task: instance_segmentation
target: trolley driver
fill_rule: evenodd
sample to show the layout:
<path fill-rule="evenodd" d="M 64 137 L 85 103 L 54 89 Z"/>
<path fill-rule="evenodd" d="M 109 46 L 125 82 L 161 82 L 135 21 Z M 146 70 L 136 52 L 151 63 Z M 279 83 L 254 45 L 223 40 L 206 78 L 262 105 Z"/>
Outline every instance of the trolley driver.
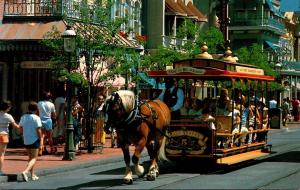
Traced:
<path fill-rule="evenodd" d="M 165 88 L 161 93 L 158 98 L 159 99 L 166 103 L 169 108 L 170 108 L 171 114 L 171 119 L 179 119 L 180 117 L 180 109 L 183 105 L 184 99 L 184 93 L 182 89 L 177 87 L 175 84 L 175 83 L 174 79 L 170 78 L 166 78 L 168 79 L 165 79 Z"/>

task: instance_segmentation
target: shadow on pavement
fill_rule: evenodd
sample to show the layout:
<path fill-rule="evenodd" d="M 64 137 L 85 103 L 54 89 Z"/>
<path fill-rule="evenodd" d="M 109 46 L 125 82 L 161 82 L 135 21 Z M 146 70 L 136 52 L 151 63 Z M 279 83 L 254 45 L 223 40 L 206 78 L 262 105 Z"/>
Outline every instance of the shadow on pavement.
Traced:
<path fill-rule="evenodd" d="M 95 188 L 100 189 L 105 187 L 118 186 L 123 185 L 123 180 L 121 179 L 106 179 L 104 180 L 99 180 L 90 182 L 77 185 L 73 186 L 58 188 L 60 190 L 70 189 L 74 189 L 89 188 Z"/>
<path fill-rule="evenodd" d="M 265 159 L 264 161 L 273 162 L 289 162 L 300 163 L 300 151 L 291 151 L 289 152 L 288 152 L 275 156 Z"/>

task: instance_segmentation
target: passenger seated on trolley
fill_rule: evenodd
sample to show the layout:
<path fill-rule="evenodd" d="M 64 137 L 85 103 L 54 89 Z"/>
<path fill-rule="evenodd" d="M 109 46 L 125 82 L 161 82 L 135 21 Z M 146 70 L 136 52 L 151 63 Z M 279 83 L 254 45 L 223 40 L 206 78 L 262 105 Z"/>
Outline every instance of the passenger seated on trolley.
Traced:
<path fill-rule="evenodd" d="M 234 128 L 232 132 L 233 136 L 234 135 L 238 134 L 238 136 L 234 136 L 235 138 L 233 142 L 236 145 L 243 145 L 245 144 L 245 140 L 249 130 L 248 131 L 247 124 L 247 120 L 249 113 L 249 107 L 248 105 L 245 109 L 243 105 L 237 105 L 236 108 L 239 112 L 243 113 L 241 114 L 240 123 L 240 124 L 238 128 Z"/>
<path fill-rule="evenodd" d="M 191 109 L 191 103 L 192 105 L 191 100 L 189 97 L 186 97 L 184 101 L 183 105 L 180 109 L 181 118 L 182 117 L 188 117 L 189 110 Z"/>
<path fill-rule="evenodd" d="M 232 133 L 233 135 L 230 143 L 233 145 L 238 143 L 238 139 L 234 139 L 235 135 L 239 133 L 240 127 L 240 121 L 241 123 L 240 115 L 241 115 L 239 110 L 235 108 L 237 107 L 236 106 L 234 102 L 230 101 L 228 101 L 227 104 L 227 110 L 225 111 L 225 115 L 233 117 L 233 123 L 232 130 L 233 128 Z"/>
<path fill-rule="evenodd" d="M 212 130 L 216 130 L 216 128 L 214 124 L 215 118 L 210 115 L 210 111 L 208 107 L 205 107 L 204 109 L 203 107 L 202 114 L 199 118 L 201 120 L 210 122 L 210 127 Z"/>
<path fill-rule="evenodd" d="M 203 105 L 202 101 L 198 99 L 194 99 L 192 103 L 192 107 L 189 111 L 188 114 L 190 117 L 198 117 L 202 115 L 202 109 Z"/>
<path fill-rule="evenodd" d="M 223 88 L 221 91 L 220 96 L 217 101 L 217 104 L 216 115 L 224 115 L 224 113 L 226 110 L 227 103 L 230 99 L 228 95 L 228 90 Z"/>
<path fill-rule="evenodd" d="M 268 109 L 265 105 L 264 99 L 261 98 L 258 104 L 259 115 L 258 116 L 258 129 L 267 129 L 268 127 Z M 259 142 L 263 141 L 265 140 L 266 132 L 262 132 L 262 131 L 258 133 L 257 132 L 257 136 L 256 140 Z"/>
<path fill-rule="evenodd" d="M 251 97 L 250 102 L 249 111 L 250 109 L 249 116 L 249 125 L 248 129 L 250 133 L 249 132 L 248 140 L 248 144 L 250 144 L 254 141 L 256 141 L 256 133 L 253 134 L 253 130 L 256 129 L 259 122 L 259 115 L 258 108 L 257 104 L 255 107 L 255 101 L 257 101 L 257 98 L 252 98 Z"/>
<path fill-rule="evenodd" d="M 258 103 L 259 116 L 258 118 L 259 128 L 262 129 L 266 129 L 268 126 L 268 109 L 265 104 L 265 99 L 262 99 L 262 97 Z"/>

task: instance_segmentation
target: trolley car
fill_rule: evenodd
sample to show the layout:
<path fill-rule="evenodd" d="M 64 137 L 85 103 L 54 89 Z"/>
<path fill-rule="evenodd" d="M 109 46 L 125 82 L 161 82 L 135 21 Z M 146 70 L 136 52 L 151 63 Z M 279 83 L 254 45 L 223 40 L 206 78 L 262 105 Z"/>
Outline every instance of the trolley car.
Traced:
<path fill-rule="evenodd" d="M 264 156 L 270 153 L 271 146 L 267 141 L 267 135 L 269 130 L 268 119 L 265 121 L 266 125 L 264 127 L 263 114 L 267 117 L 268 111 L 268 103 L 270 86 L 270 82 L 274 80 L 274 77 L 265 75 L 263 70 L 253 65 L 243 64 L 235 62 L 231 56 L 231 51 L 225 52 L 226 58 L 222 60 L 214 59 L 205 51 L 196 58 L 185 60 L 177 61 L 173 63 L 173 68 L 168 70 L 149 71 L 148 75 L 159 80 L 170 77 L 176 79 L 179 83 L 183 81 L 182 87 L 186 97 L 208 98 L 211 105 L 211 114 L 215 120 L 203 120 L 198 117 L 183 116 L 177 120 L 172 120 L 166 134 L 167 140 L 165 147 L 166 156 L 171 160 L 181 160 L 185 158 L 212 160 L 214 163 L 230 165 L 259 157 Z M 238 132 L 234 132 L 235 121 L 233 116 L 229 116 L 217 113 L 218 105 L 218 101 L 221 87 L 229 90 L 230 102 L 233 106 L 239 98 L 236 92 L 242 92 L 245 98 L 244 104 L 252 102 L 255 112 L 251 118 L 247 117 L 247 125 L 245 127 L 250 130 L 241 132 L 241 126 L 238 127 Z M 245 109 L 241 105 L 238 109 L 241 117 Z M 249 123 L 254 116 L 254 120 L 253 128 L 249 129 Z M 265 102 L 264 108 L 259 107 L 259 99 Z M 245 139 L 242 143 L 241 135 Z M 262 114 L 257 116 L 256 111 Z M 211 128 L 213 122 L 215 129 Z"/>

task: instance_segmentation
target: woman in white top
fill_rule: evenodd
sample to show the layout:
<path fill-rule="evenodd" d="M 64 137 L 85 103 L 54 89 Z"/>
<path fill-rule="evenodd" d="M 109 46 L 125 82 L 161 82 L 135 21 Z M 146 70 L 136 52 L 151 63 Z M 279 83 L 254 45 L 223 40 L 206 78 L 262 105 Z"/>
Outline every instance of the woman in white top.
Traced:
<path fill-rule="evenodd" d="M 8 113 L 10 110 L 12 106 L 10 101 L 3 101 L 0 106 L 0 176 L 3 175 L 4 175 L 2 171 L 2 166 L 4 161 L 4 157 L 7 145 L 9 141 L 9 127 L 10 123 L 14 128 L 19 128 L 19 127 L 18 123 L 17 125 L 13 117 Z"/>
<path fill-rule="evenodd" d="M 28 106 L 28 110 L 29 112 L 25 114 L 21 117 L 20 124 L 23 134 L 23 138 L 25 146 L 27 150 L 29 158 L 27 167 L 26 168 L 22 173 L 22 175 L 25 181 L 28 181 L 28 174 L 30 171 L 31 175 L 31 179 L 33 180 L 37 180 L 40 178 L 35 175 L 34 171 L 34 167 L 36 163 L 38 155 L 38 151 L 40 147 L 41 140 L 42 134 L 42 123 L 40 118 L 38 115 L 38 107 L 36 102 L 30 102 Z"/>
<path fill-rule="evenodd" d="M 41 145 L 39 155 L 43 155 L 43 149 L 46 154 L 47 152 L 46 147 L 44 147 L 44 136 L 46 136 L 48 140 L 48 143 L 51 149 L 51 153 L 55 153 L 57 151 L 56 150 L 53 145 L 53 141 L 52 137 L 53 127 L 52 119 L 56 119 L 56 113 L 54 104 L 50 101 L 51 97 L 51 94 L 48 92 L 44 92 L 42 96 L 42 98 L 38 103 L 39 116 L 40 116 L 42 123 L 43 126 L 42 127 L 43 135 L 41 139 Z"/>

